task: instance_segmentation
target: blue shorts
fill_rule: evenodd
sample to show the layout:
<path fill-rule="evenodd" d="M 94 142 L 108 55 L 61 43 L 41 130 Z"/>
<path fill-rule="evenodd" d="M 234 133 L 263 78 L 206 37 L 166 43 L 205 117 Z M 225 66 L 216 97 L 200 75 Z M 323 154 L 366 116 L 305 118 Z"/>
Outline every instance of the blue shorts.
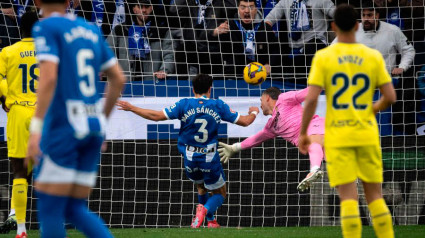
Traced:
<path fill-rule="evenodd" d="M 184 161 L 185 171 L 188 178 L 196 184 L 204 184 L 205 188 L 209 190 L 215 190 L 220 188 L 225 185 L 226 180 L 225 175 L 217 152 L 216 157 L 211 162 L 201 161 L 192 161 L 188 160 L 185 155 Z"/>
<path fill-rule="evenodd" d="M 94 187 L 96 183 L 97 172 L 100 159 L 100 150 L 104 138 L 101 136 L 95 135 L 97 136 L 88 136 L 81 140 L 77 139 L 72 136 L 63 139 L 61 143 L 58 142 L 61 140 L 52 140 L 53 143 L 42 149 L 43 154 L 40 159 L 40 163 L 34 168 L 34 177 L 36 182 L 43 183 L 76 184 L 89 187 Z"/>

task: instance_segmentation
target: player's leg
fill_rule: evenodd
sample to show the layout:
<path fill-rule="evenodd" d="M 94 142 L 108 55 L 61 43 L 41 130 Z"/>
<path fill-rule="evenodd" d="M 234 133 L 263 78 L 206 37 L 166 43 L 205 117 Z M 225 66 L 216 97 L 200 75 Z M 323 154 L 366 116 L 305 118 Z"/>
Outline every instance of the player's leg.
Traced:
<path fill-rule="evenodd" d="M 76 176 L 73 182 L 73 186 L 69 195 L 69 200 L 65 212 L 65 219 L 75 225 L 77 229 L 83 232 L 88 237 L 92 238 L 99 237 L 103 237 L 107 238 L 112 236 L 102 219 L 96 214 L 92 213 L 88 208 L 86 200 L 90 194 L 91 188 L 95 187 L 99 161 L 100 163 L 100 154 L 99 152 L 103 141 L 103 137 L 95 136 L 90 136 L 81 141 L 78 147 L 79 155 L 77 159 L 78 163 L 76 169 Z"/>
<path fill-rule="evenodd" d="M 206 215 L 208 223 L 208 228 L 219 228 L 220 226 L 217 221 L 214 217 L 214 215 L 217 210 L 223 203 L 226 197 L 226 186 L 225 184 L 220 188 L 212 191 L 212 195 L 213 194 L 204 207 L 207 209 L 207 215 Z"/>
<path fill-rule="evenodd" d="M 13 180 L 11 203 L 15 211 L 16 220 L 17 224 L 17 234 L 21 235 L 22 233 L 26 233 L 26 229 L 25 225 L 26 219 L 27 197 L 28 188 L 27 175 L 27 169 L 24 165 L 24 158 L 10 158 L 10 160 L 12 167 L 14 179 Z"/>
<path fill-rule="evenodd" d="M 382 196 L 382 190 L 383 172 L 381 151 L 379 146 L 367 146 L 358 149 L 359 161 L 359 167 L 361 168 L 359 176 L 362 180 L 365 194 L 371 216 L 374 229 L 377 237 L 379 238 L 394 237 L 391 214 Z"/>
<path fill-rule="evenodd" d="M 13 105 L 8 114 L 7 128 L 8 134 L 8 158 L 9 156 L 14 178 L 13 181 L 11 203 L 11 212 L 8 219 L 4 223 L 0 230 L 4 233 L 8 233 L 10 229 L 14 228 L 17 222 L 17 235 L 26 235 L 26 228 L 25 226 L 26 216 L 28 183 L 27 181 L 28 171 L 31 171 L 31 165 L 28 170 L 24 165 L 24 159 L 26 155 L 27 144 L 29 136 L 29 123 L 34 113 L 34 108 L 30 107 L 26 107 L 18 105 Z"/>
<path fill-rule="evenodd" d="M 204 186 L 204 182 L 202 174 L 198 167 L 198 163 L 193 161 L 189 160 L 184 156 L 184 164 L 186 176 L 196 185 L 198 192 L 198 200 L 199 204 L 197 206 L 196 213 L 193 219 L 191 224 L 191 228 L 197 228 L 201 226 L 202 224 L 203 218 L 204 218 L 206 214 L 203 214 L 202 219 L 202 221 L 199 220 L 199 216 L 203 210 L 204 206 L 208 200 L 209 198 L 208 191 Z"/>
<path fill-rule="evenodd" d="M 310 171 L 305 178 L 301 181 L 297 187 L 298 191 L 303 191 L 307 189 L 311 186 L 313 182 L 318 180 L 319 179 L 323 176 L 323 170 L 322 172 L 320 168 L 324 157 L 323 145 L 324 141 L 324 136 L 319 134 L 312 134 L 314 135 L 309 135 L 311 142 L 310 147 L 309 145 L 308 151 L 310 162 Z"/>
<path fill-rule="evenodd" d="M 331 187 L 336 187 L 340 198 L 341 212 L 340 210 L 342 231 L 345 238 L 360 238 L 361 236 L 362 227 L 358 204 L 358 199 L 356 182 L 358 169 L 356 159 L 356 150 L 353 148 L 332 148 L 327 147 L 325 152 L 326 154 L 328 175 Z"/>
<path fill-rule="evenodd" d="M 217 222 L 214 218 L 214 215 L 217 210 L 223 203 L 226 197 L 226 192 L 225 175 L 218 157 L 212 160 L 212 162 L 208 163 L 204 163 L 200 166 L 203 170 L 203 175 L 206 188 L 210 191 L 212 191 L 212 196 L 208 200 L 204 207 L 206 210 L 206 214 L 208 222 L 208 228 L 218 228 L 219 226 Z"/>
<path fill-rule="evenodd" d="M 372 219 L 373 226 L 377 237 L 380 238 L 394 237 L 394 233 L 392 223 L 392 219 L 391 214 L 382 196 L 382 183 L 371 183 L 363 182 L 364 190 L 369 209 Z"/>
<path fill-rule="evenodd" d="M 198 203 L 204 205 L 206 204 L 209 198 L 208 190 L 205 187 L 203 183 L 199 184 L 196 184 L 198 193 Z"/>
<path fill-rule="evenodd" d="M 98 215 L 91 212 L 88 207 L 86 199 L 90 194 L 91 190 L 91 186 L 86 186 L 78 185 L 74 184 L 67 206 L 65 210 L 65 215 L 66 221 L 71 223 L 75 225 L 77 229 L 83 232 L 87 237 L 91 238 L 100 237 L 111 238 L 113 237 L 106 226 L 104 222 Z"/>

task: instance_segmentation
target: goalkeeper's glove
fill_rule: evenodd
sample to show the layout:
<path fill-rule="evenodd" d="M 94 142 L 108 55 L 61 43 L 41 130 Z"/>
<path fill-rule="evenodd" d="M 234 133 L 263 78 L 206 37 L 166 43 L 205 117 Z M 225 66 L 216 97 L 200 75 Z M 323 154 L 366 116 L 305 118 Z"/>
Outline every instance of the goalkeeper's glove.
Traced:
<path fill-rule="evenodd" d="M 218 150 L 220 157 L 220 161 L 223 163 L 227 163 L 230 158 L 236 153 L 240 151 L 241 151 L 241 143 L 236 143 L 232 145 L 224 144 L 226 143 L 219 142 L 219 146 L 222 146 Z"/>

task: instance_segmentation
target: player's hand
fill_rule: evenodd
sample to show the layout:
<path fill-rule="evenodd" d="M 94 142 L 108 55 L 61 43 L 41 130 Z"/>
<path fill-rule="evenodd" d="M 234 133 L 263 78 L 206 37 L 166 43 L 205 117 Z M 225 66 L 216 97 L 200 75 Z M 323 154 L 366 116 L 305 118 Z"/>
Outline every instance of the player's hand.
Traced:
<path fill-rule="evenodd" d="M 264 66 L 266 69 L 267 75 L 270 75 L 271 71 L 271 67 L 270 64 L 265 64 Z"/>
<path fill-rule="evenodd" d="M 39 161 L 38 162 L 38 157 L 41 155 L 40 146 L 39 147 L 40 143 L 41 135 L 40 133 L 33 133 L 35 134 L 30 134 L 29 140 L 27 148 L 27 154 L 24 163 L 25 167 L 26 165 L 27 167 L 30 162 L 30 161 L 35 165 L 37 165 Z"/>
<path fill-rule="evenodd" d="M 154 73 L 154 77 L 156 77 L 158 79 L 165 79 L 167 75 L 167 73 L 163 71 L 159 71 Z"/>
<path fill-rule="evenodd" d="M 391 73 L 393 75 L 400 75 L 405 71 L 401 68 L 394 68 Z"/>
<path fill-rule="evenodd" d="M 134 106 L 130 103 L 126 101 L 119 101 L 115 104 L 119 107 L 118 110 L 131 111 L 132 111 L 132 110 Z"/>
<path fill-rule="evenodd" d="M 218 27 L 214 29 L 213 34 L 213 36 L 219 36 L 217 35 L 228 33 L 230 31 L 228 21 L 224 21 L 226 22 L 221 23 Z"/>
<path fill-rule="evenodd" d="M 253 106 L 249 108 L 248 114 L 251 114 L 251 112 L 256 111 L 258 115 L 259 111 L 259 109 L 260 108 L 256 107 Z"/>
<path fill-rule="evenodd" d="M 301 134 L 299 137 L 299 146 L 298 144 L 299 149 L 302 154 L 307 154 L 308 152 L 308 148 L 311 143 L 310 138 L 305 134 Z"/>
<path fill-rule="evenodd" d="M 220 142 L 219 141 L 219 146 L 222 146 L 218 150 L 220 157 L 220 161 L 223 163 L 227 163 L 230 158 L 236 153 L 240 151 L 240 143 L 235 143 L 237 144 L 230 145 Z"/>

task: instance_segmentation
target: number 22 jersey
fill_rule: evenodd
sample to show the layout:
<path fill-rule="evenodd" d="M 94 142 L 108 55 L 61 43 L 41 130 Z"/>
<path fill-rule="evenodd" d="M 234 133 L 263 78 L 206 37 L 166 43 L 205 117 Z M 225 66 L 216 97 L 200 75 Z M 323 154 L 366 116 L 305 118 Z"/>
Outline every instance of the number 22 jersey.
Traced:
<path fill-rule="evenodd" d="M 317 52 L 313 60 L 311 69 L 308 81 L 309 85 L 315 85 L 324 89 L 327 101 L 327 108 L 325 124 L 325 147 L 344 147 L 370 145 L 379 145 L 379 135 L 377 123 L 372 106 L 375 89 L 387 83 L 391 83 L 391 78 L 386 69 L 384 60 L 382 56 L 378 51 L 357 43 L 337 43 Z"/>

